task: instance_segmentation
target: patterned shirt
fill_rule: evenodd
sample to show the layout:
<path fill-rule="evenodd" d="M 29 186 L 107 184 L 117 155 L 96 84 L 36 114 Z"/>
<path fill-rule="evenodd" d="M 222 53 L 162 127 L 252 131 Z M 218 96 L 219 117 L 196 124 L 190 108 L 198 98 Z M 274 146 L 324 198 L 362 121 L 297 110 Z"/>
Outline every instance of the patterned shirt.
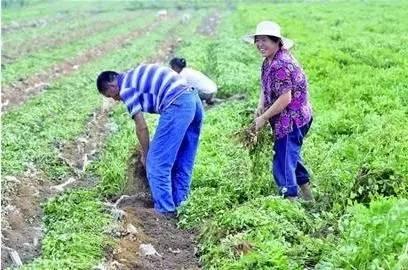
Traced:
<path fill-rule="evenodd" d="M 293 131 L 293 124 L 300 128 L 308 123 L 312 117 L 312 110 L 309 101 L 308 86 L 307 79 L 302 68 L 300 66 L 294 57 L 286 50 L 280 49 L 276 54 L 272 61 L 265 59 L 262 66 L 262 75 L 261 73 L 262 88 L 264 96 L 264 106 L 266 111 L 278 98 L 281 95 L 291 90 L 292 100 L 284 110 L 270 119 L 270 123 L 273 129 L 275 137 L 278 139 L 282 138 Z"/>
<path fill-rule="evenodd" d="M 132 118 L 137 113 L 141 111 L 151 113 L 157 113 L 159 114 L 165 109 L 188 88 L 185 80 L 179 74 L 167 67 L 154 64 L 141 64 L 135 68 L 119 75 L 118 80 L 118 84 L 120 91 L 120 95 L 121 99 L 126 105 L 129 113 Z"/>

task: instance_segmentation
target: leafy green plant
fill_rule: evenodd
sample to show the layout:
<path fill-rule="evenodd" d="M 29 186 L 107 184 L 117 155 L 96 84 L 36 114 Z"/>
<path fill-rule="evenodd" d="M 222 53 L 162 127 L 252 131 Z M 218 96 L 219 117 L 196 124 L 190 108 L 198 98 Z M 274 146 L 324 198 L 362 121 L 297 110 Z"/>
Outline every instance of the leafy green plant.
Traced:
<path fill-rule="evenodd" d="M 311 236 L 315 229 L 311 218 L 300 205 L 277 197 L 261 197 L 238 206 L 233 209 L 215 217 L 204 229 L 200 241 L 200 248 L 204 262 L 216 269 L 251 269 L 255 267 L 262 269 L 297 269 L 301 266 L 313 265 L 318 262 L 318 258 L 325 248 L 324 241 Z"/>
<path fill-rule="evenodd" d="M 332 246 L 331 250 L 319 264 L 318 269 L 406 269 L 408 241 L 408 200 L 404 199 L 394 199 L 381 199 L 371 202 L 369 206 L 356 205 L 350 208 L 347 213 L 340 222 L 340 238 L 339 243 Z"/>
<path fill-rule="evenodd" d="M 103 255 L 105 245 L 109 242 L 108 238 L 104 234 L 104 230 L 111 219 L 108 214 L 104 212 L 104 208 L 98 197 L 98 193 L 94 190 L 79 190 L 70 192 L 50 200 L 44 205 L 44 222 L 46 229 L 44 238 L 42 241 L 42 257 L 23 267 L 23 269 L 62 269 L 59 267 L 64 267 L 64 269 L 88 269 L 95 265 Z"/>
<path fill-rule="evenodd" d="M 400 13 L 407 5 L 398 1 L 376 2 L 369 6 L 353 0 L 347 3 L 307 3 L 241 5 L 224 20 L 220 28 L 220 38 L 210 43 L 204 43 L 201 51 L 209 54 L 198 57 L 198 66 L 212 74 L 220 87 L 219 96 L 229 96 L 235 93 L 245 93 L 250 101 L 240 103 L 229 102 L 208 111 L 194 174 L 193 187 L 190 197 L 180 210 L 180 224 L 187 227 L 205 228 L 200 237 L 200 253 L 205 266 L 212 269 L 310 269 L 318 265 L 323 269 L 404 269 L 407 247 L 387 237 L 401 235 L 394 229 L 390 234 L 373 231 L 366 245 L 362 238 L 374 221 L 367 212 L 361 222 L 356 218 L 351 219 L 347 209 L 354 204 L 357 209 L 366 209 L 360 203 L 367 205 L 378 204 L 378 207 L 397 207 L 399 199 L 407 196 L 408 184 L 408 145 L 405 139 L 408 135 L 405 125 L 407 117 L 406 81 L 402 75 L 407 72 L 407 58 L 400 58 L 408 52 L 400 45 L 398 32 L 408 30 L 406 20 Z M 317 202 L 313 205 L 302 205 L 306 228 L 280 211 L 280 204 L 274 204 L 265 213 L 262 208 L 269 200 L 262 197 L 274 193 L 269 165 L 273 149 L 243 148 L 233 135 L 249 122 L 245 115 L 246 108 L 256 104 L 259 91 L 259 71 L 261 60 L 252 47 L 239 41 L 241 36 L 254 30 L 257 22 L 267 19 L 277 21 L 283 28 L 284 34 L 296 40 L 296 47 L 291 51 L 303 66 L 309 79 L 311 100 L 314 111 L 314 123 L 304 145 L 304 158 L 312 173 L 312 182 Z M 332 260 L 328 259 L 349 241 L 353 242 L 356 259 L 345 263 L 346 251 Z M 384 248 L 381 257 L 385 263 L 375 259 L 377 252 L 372 246 L 376 237 L 392 243 L 392 248 Z M 377 27 L 383 19 L 395 30 Z M 201 50 L 198 43 L 194 48 L 186 47 L 186 54 Z M 378 215 L 378 224 L 388 224 L 385 215 Z M 263 165 L 252 171 L 254 157 Z M 353 230 L 363 228 L 361 234 L 354 239 Z M 363 16 L 367 12 L 378 15 L 369 19 Z M 399 226 L 404 233 L 408 226 L 402 222 Z M 387 10 L 397 16 L 387 16 L 383 10 Z M 351 220 L 345 225 L 337 220 Z M 205 63 L 203 59 L 211 59 L 211 65 Z M 286 206 L 285 201 L 275 198 L 279 202 Z M 288 205 L 288 209 L 299 206 Z M 379 42 L 385 46 L 375 46 Z M 359 246 L 360 238 L 363 246 Z"/>

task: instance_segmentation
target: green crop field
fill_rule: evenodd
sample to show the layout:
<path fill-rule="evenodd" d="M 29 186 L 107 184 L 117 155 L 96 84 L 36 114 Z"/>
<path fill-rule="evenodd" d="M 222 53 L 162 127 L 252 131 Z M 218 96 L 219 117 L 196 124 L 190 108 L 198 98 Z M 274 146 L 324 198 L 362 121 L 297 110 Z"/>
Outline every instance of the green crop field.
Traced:
<path fill-rule="evenodd" d="M 43 91 L 32 93 L 29 98 L 9 109 L 1 109 L 2 269 L 289 269 L 367 269 L 408 270 L 408 1 L 207 1 L 64 1 L 6 1 L 2 2 L 2 97 L 11 94 L 16 84 L 40 73 L 55 72 L 51 67 L 75 60 L 80 55 L 99 48 L 100 53 L 81 61 L 75 68 L 58 76 L 41 77 L 47 86 Z M 168 60 L 175 55 L 186 58 L 190 66 L 208 75 L 218 86 L 217 97 L 223 100 L 220 104 L 207 107 L 189 197 L 177 210 L 177 221 L 172 225 L 177 231 L 190 233 L 194 241 L 190 252 L 197 266 L 177 261 L 187 250 L 173 250 L 174 241 L 159 247 L 160 238 L 148 233 L 151 223 L 125 209 L 125 222 L 132 220 L 139 234 L 132 238 L 127 234 L 115 233 L 122 224 L 108 206 L 125 193 L 132 180 L 134 156 L 138 148 L 133 124 L 121 103 L 104 109 L 105 104 L 95 85 L 96 76 L 103 70 L 126 70 L 140 63 L 157 62 L 167 65 Z M 279 196 L 271 170 L 273 147 L 271 140 L 261 140 L 250 150 L 241 143 L 238 133 L 252 121 L 259 97 L 262 58 L 254 46 L 241 40 L 242 36 L 255 30 L 257 23 L 264 20 L 277 21 L 285 34 L 297 43 L 291 52 L 301 64 L 308 78 L 313 115 L 313 124 L 302 149 L 304 160 L 311 173 L 315 202 L 291 201 Z M 162 257 L 145 258 L 137 252 L 129 257 L 121 257 L 125 240 L 137 247 L 143 243 L 153 243 Z M 85 157 L 87 166 L 80 169 L 72 165 L 68 154 Z M 74 178 L 76 183 L 56 193 L 54 187 Z M 152 135 L 158 118 L 150 115 L 147 119 Z M 175 268 L 159 266 L 158 261 L 175 260 Z M 184 14 L 189 14 L 187 24 L 180 21 Z M 157 16 L 160 9 L 167 9 L 164 17 Z M 34 237 L 32 232 L 39 229 L 42 233 Z M 200 31 L 209 27 L 210 35 Z M 117 46 L 107 46 L 113 39 Z"/>

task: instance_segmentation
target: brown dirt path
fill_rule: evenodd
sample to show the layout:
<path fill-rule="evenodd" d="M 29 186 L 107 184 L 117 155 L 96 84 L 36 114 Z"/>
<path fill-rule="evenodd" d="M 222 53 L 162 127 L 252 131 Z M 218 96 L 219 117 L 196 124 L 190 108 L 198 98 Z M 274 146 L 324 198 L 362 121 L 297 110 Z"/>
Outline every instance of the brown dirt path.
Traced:
<path fill-rule="evenodd" d="M 2 245 L 1 260 L 2 269 L 13 265 L 13 261 L 11 256 L 13 249 L 19 259 L 24 261 L 33 259 L 40 251 L 41 247 L 40 242 L 42 233 L 41 220 L 43 213 L 40 204 L 46 198 L 50 196 L 53 192 L 49 189 L 50 184 L 43 175 L 32 166 L 23 174 L 18 177 L 8 176 L 5 177 L 8 183 L 13 182 L 13 186 L 6 191 L 2 193 L 1 228 L 1 241 Z M 19 263 L 14 261 L 14 265 Z"/>

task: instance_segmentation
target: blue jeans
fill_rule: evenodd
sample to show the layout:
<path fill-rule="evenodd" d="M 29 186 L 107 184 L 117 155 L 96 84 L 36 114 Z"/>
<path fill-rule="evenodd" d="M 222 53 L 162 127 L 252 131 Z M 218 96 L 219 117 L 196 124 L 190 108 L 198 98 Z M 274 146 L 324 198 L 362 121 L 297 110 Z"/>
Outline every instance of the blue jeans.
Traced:
<path fill-rule="evenodd" d="M 181 95 L 170 105 L 161 114 L 154 138 L 150 144 L 146 162 L 147 176 L 153 199 L 154 207 L 157 212 L 163 213 L 174 212 L 181 202 L 187 198 L 189 192 L 194 162 L 198 146 L 200 133 L 204 114 L 201 102 L 196 91 L 189 90 Z"/>
<path fill-rule="evenodd" d="M 304 138 L 308 132 L 312 122 L 312 119 L 309 123 L 299 128 L 294 123 L 293 127 L 293 131 L 284 137 L 275 141 L 274 146 L 275 154 L 273 160 L 273 174 L 277 185 L 281 194 L 286 197 L 293 197 L 298 196 L 298 187 L 309 182 L 310 176 L 305 166 L 301 157 L 301 149 Z"/>

